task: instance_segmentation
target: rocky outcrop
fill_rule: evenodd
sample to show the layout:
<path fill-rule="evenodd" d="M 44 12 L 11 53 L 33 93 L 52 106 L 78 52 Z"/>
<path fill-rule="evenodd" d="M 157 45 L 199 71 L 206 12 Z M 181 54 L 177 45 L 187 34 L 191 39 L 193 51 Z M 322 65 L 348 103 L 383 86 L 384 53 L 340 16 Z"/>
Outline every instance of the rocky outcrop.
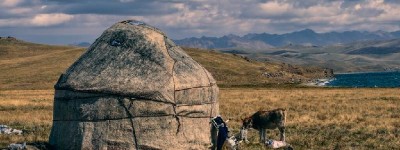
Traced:
<path fill-rule="evenodd" d="M 294 65 L 283 63 L 281 66 L 281 70 L 285 72 L 287 72 L 291 74 L 303 76 L 309 78 L 332 78 L 334 77 L 334 73 L 333 69 L 328 68 L 324 68 L 308 66 L 302 66 Z"/>
<path fill-rule="evenodd" d="M 327 68 L 324 69 L 324 74 L 325 78 L 333 78 L 334 77 L 334 73 L 333 69 Z"/>
<path fill-rule="evenodd" d="M 218 114 L 218 88 L 215 81 L 209 72 L 196 62 L 179 47 L 174 44 L 163 32 L 142 22 L 131 20 L 118 22 L 105 31 L 88 49 L 59 79 L 55 87 L 53 125 L 50 137 L 50 144 L 58 149 L 205 149 L 210 143 L 210 131 L 209 118 Z"/>
<path fill-rule="evenodd" d="M 16 38 L 11 36 L 3 37 L 0 36 L 0 40 L 4 40 L 13 41 L 17 41 L 17 39 Z"/>

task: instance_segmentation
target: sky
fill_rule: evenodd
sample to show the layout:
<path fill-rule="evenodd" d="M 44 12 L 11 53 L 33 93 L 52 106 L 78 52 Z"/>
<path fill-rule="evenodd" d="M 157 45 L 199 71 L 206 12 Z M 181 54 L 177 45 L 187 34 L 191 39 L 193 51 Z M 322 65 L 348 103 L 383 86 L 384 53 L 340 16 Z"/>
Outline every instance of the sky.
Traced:
<path fill-rule="evenodd" d="M 172 39 L 180 39 L 190 37 L 213 36 L 217 37 L 230 34 L 243 35 L 249 33 L 263 33 L 263 32 L 280 34 L 307 29 L 311 29 L 317 32 L 344 31 L 354 30 L 365 31 L 376 31 L 381 30 L 390 32 L 400 30 L 400 0 L 0 0 L 0 36 L 13 36 L 27 41 L 50 44 L 69 44 L 83 42 L 93 42 L 102 32 L 113 24 L 122 20 L 133 19 L 143 21 L 162 30 Z"/>

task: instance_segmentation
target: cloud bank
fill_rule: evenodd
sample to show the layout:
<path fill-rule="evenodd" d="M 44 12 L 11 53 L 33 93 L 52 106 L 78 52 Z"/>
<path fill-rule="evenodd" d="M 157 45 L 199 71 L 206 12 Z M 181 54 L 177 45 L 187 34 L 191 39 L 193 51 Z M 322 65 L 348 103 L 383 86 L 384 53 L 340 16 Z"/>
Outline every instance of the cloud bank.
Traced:
<path fill-rule="evenodd" d="M 44 43 L 65 44 L 83 41 L 91 42 L 105 29 L 117 21 L 132 19 L 142 20 L 163 30 L 174 39 L 179 39 L 187 37 L 214 36 L 220 36 L 230 34 L 236 34 L 241 35 L 249 33 L 259 33 L 263 32 L 274 33 L 285 33 L 309 28 L 319 32 L 359 30 L 375 31 L 379 30 L 388 31 L 400 30 L 400 1 L 394 0 L 308 0 L 302 1 L 292 0 L 173 0 L 47 0 L 1 0 L 0 5 L 0 36 L 14 36 L 31 41 Z"/>

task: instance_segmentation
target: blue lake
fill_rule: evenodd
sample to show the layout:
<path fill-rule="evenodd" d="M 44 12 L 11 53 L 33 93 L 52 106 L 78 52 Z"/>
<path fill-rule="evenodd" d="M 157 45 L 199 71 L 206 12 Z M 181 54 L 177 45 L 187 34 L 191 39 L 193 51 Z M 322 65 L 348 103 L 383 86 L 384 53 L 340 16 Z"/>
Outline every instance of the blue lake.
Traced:
<path fill-rule="evenodd" d="M 369 73 L 358 73 L 340 74 L 336 74 L 334 79 L 329 81 L 330 82 L 326 84 L 326 86 L 345 87 L 400 87 L 400 72 L 373 72 Z"/>

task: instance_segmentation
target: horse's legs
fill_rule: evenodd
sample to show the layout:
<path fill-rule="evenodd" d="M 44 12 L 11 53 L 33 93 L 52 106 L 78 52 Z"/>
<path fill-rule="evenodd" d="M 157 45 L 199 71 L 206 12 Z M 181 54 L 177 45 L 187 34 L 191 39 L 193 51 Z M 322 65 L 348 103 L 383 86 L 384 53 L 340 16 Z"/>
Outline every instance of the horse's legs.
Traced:
<path fill-rule="evenodd" d="M 266 129 L 260 129 L 259 131 L 260 139 L 260 143 L 265 143 L 266 139 Z"/>
<path fill-rule="evenodd" d="M 263 144 L 267 141 L 267 134 L 266 129 L 263 129 L 263 134 L 264 132 L 263 137 L 263 142 L 262 140 Z"/>
<path fill-rule="evenodd" d="M 280 132 L 280 141 L 285 141 L 285 127 L 280 127 L 278 128 Z"/>

